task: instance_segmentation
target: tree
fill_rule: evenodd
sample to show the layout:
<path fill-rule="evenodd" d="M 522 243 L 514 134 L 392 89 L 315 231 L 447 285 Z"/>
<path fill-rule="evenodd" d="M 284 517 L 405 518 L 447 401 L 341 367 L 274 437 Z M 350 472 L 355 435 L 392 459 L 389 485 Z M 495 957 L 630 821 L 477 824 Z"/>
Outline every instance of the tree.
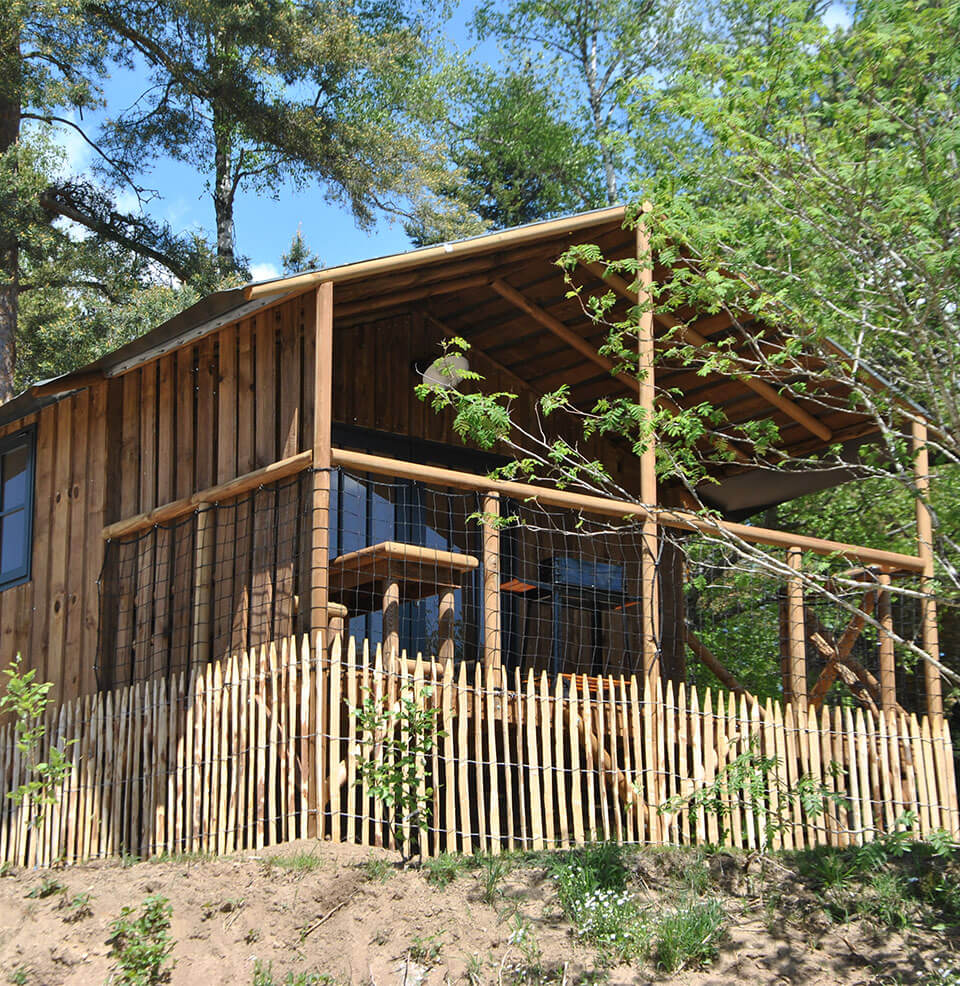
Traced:
<path fill-rule="evenodd" d="M 148 84 L 130 108 L 111 120 L 106 137 L 113 156 L 143 172 L 162 154 L 192 165 L 209 177 L 216 222 L 216 246 L 221 275 L 244 267 L 236 254 L 234 206 L 240 188 L 275 196 L 284 181 L 322 183 L 331 199 L 347 202 L 360 224 L 370 224 L 374 209 L 403 192 L 423 156 L 412 122 L 426 98 L 424 51 L 416 24 L 394 0 L 376 0 L 370 3 L 329 4 L 314 0 L 250 0 L 241 4 L 212 0 L 179 0 L 159 5 L 150 0 L 112 0 L 93 5 L 94 13 L 115 38 L 114 56 L 131 66 L 141 59 L 148 69 Z"/>
<path fill-rule="evenodd" d="M 299 227 L 291 242 L 290 248 L 280 257 L 284 273 L 288 275 L 319 269 L 324 266 L 319 256 L 314 253 L 307 244 L 302 234 L 302 230 Z"/>
<path fill-rule="evenodd" d="M 500 73 L 485 67 L 475 69 L 460 67 L 444 95 L 450 111 L 440 125 L 452 169 L 440 175 L 437 189 L 446 219 L 458 205 L 478 219 L 477 228 L 462 231 L 469 235 L 488 227 L 505 228 L 603 205 L 604 195 L 598 151 L 583 127 L 567 120 L 567 108 L 556 87 L 545 85 L 527 69 Z M 406 226 L 417 246 L 448 238 L 451 231 L 427 212 Z"/>
<path fill-rule="evenodd" d="M 661 72 L 675 55 L 677 5 L 671 0 L 642 0 L 638 4 L 619 0 L 512 0 L 505 6 L 486 0 L 478 8 L 473 25 L 481 39 L 496 39 L 504 45 L 508 55 L 516 64 L 531 65 L 531 70 L 541 73 L 541 85 L 561 93 L 567 105 L 567 123 L 587 132 L 600 161 L 607 203 L 616 203 L 620 197 L 620 175 L 629 158 L 620 103 L 628 84 L 651 72 Z"/>
<path fill-rule="evenodd" d="M 765 30 L 755 37 L 740 31 L 693 49 L 650 107 L 649 92 L 629 108 L 638 148 L 658 147 L 660 166 L 645 187 L 654 209 L 641 217 L 663 276 L 650 303 L 615 316 L 613 292 L 594 294 L 579 275 L 578 259 L 604 262 L 594 247 L 576 247 L 566 258 L 572 290 L 580 292 L 585 312 L 608 331 L 605 350 L 627 371 L 637 373 L 638 317 L 650 308 L 662 316 L 689 309 L 728 316 L 735 348 L 711 352 L 685 340 L 682 322 L 659 355 L 707 371 L 776 376 L 784 394 L 821 402 L 824 413 L 838 406 L 822 390 L 826 379 L 849 387 L 848 406 L 866 415 L 882 437 L 878 448 L 862 448 L 854 468 L 889 500 L 899 497 L 906 510 L 922 493 L 914 482 L 911 426 L 924 416 L 930 424 L 928 448 L 944 477 L 960 475 L 960 325 L 960 239 L 958 235 L 960 104 L 956 83 L 960 61 L 960 3 L 878 0 L 856 8 L 849 29 L 829 30 L 808 4 L 749 0 L 739 6 Z M 624 434 L 640 455 L 656 435 L 659 470 L 684 481 L 692 498 L 706 475 L 695 441 L 715 430 L 739 442 L 755 465 L 790 471 L 825 469 L 846 463 L 837 447 L 799 458 L 784 455 L 773 422 L 730 423 L 719 407 L 696 406 L 679 415 L 666 408 L 648 416 L 633 399 L 604 400 L 591 409 L 572 408 L 564 387 L 542 401 L 542 414 L 576 413 L 586 431 Z M 463 426 L 514 443 L 517 471 L 622 496 L 597 463 L 585 461 L 567 442 L 534 444 L 510 430 L 509 401 L 499 394 L 467 396 L 448 391 L 433 400 L 454 405 Z M 936 582 L 942 613 L 960 600 L 960 528 L 952 496 L 934 493 Z M 732 591 L 741 593 L 764 577 L 778 585 L 790 574 L 781 556 L 715 529 L 713 538 L 733 574 Z M 869 577 L 845 576 L 829 560 L 802 575 L 806 591 L 855 612 Z M 825 335 L 838 340 L 848 352 L 829 357 L 825 372 L 809 370 L 796 357 L 806 346 L 820 349 Z M 925 655 L 914 636 L 896 637 L 901 652 L 934 664 L 956 684 L 956 658 Z M 820 534 L 824 507 L 849 493 L 820 494 L 806 514 Z M 893 584 L 902 607 L 916 606 L 922 591 L 910 582 Z M 862 362 L 877 366 L 896 386 L 877 388 Z M 764 341 L 763 325 L 776 325 L 785 335 L 782 347 Z M 611 263 L 612 271 L 634 280 L 638 263 Z M 910 524 L 892 534 L 916 544 Z M 876 618 L 867 613 L 867 628 L 880 633 Z"/>
<path fill-rule="evenodd" d="M 105 33 L 90 19 L 88 7 L 77 0 L 54 4 L 43 0 L 13 0 L 0 10 L 0 402 L 11 399 L 17 384 L 33 379 L 40 366 L 28 364 L 17 371 L 17 338 L 22 298 L 29 293 L 33 313 L 53 302 L 49 290 L 73 310 L 72 338 L 95 347 L 98 327 L 88 325 L 72 291 L 101 302 L 146 285 L 162 270 L 177 278 L 213 284 L 205 244 L 191 236 L 179 237 L 166 226 L 139 215 L 120 212 L 107 189 L 70 175 L 64 176 L 54 141 L 56 127 L 71 129 L 90 145 L 119 182 L 130 178 L 121 162 L 113 158 L 76 119 L 103 106 L 99 81 L 107 71 Z"/>

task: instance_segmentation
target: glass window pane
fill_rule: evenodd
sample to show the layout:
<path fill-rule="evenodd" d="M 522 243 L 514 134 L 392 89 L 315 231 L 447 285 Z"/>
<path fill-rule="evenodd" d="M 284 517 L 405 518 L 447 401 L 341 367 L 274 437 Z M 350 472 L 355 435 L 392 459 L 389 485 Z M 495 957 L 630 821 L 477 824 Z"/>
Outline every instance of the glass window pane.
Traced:
<path fill-rule="evenodd" d="M 2 458 L 2 509 L 6 511 L 12 508 L 25 505 L 27 490 L 27 470 L 29 459 L 29 446 L 25 445 L 8 451 Z"/>
<path fill-rule="evenodd" d="M 26 511 L 21 509 L 5 516 L 2 521 L 2 529 L 0 529 L 0 576 L 6 577 L 11 573 L 23 568 L 26 558 L 26 524 L 27 516 Z"/>

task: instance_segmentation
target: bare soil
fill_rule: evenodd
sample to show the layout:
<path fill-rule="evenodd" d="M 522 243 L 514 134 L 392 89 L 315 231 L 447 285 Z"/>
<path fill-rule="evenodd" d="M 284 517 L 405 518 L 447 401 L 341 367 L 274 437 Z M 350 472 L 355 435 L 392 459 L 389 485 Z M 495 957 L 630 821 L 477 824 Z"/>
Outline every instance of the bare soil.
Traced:
<path fill-rule="evenodd" d="M 650 963 L 596 972 L 596 953 L 577 941 L 558 904 L 555 890 L 542 861 L 518 862 L 505 881 L 495 908 L 484 903 L 477 870 L 466 869 L 443 890 L 430 885 L 418 869 L 401 870 L 395 853 L 309 841 L 223 858 L 175 859 L 134 863 L 102 862 L 50 871 L 15 871 L 0 878 L 0 978 L 34 985 L 110 983 L 114 966 L 108 942 L 110 923 L 125 905 L 139 908 L 146 895 L 161 894 L 172 903 L 173 985 L 252 984 L 256 960 L 272 965 L 273 980 L 281 985 L 290 973 L 319 973 L 323 983 L 374 986 L 463 983 L 502 983 L 516 982 L 517 948 L 510 943 L 511 915 L 517 908 L 533 928 L 553 983 L 574 983 L 769 984 L 904 984 L 929 982 L 937 959 L 949 961 L 960 946 L 958 929 L 922 927 L 896 933 L 863 919 L 837 923 L 824 911 L 821 898 L 788 865 L 765 863 L 722 853 L 707 859 L 712 884 L 705 893 L 720 897 L 728 923 L 718 957 L 708 968 L 665 975 Z M 678 851 L 644 850 L 631 857 L 632 887 L 656 909 L 673 906 L 679 897 L 675 876 L 689 856 Z M 384 881 L 371 877 L 362 864 L 372 858 L 386 859 L 393 867 Z M 77 917 L 65 903 L 78 894 L 90 894 L 90 914 Z M 320 862 L 313 870 L 289 865 L 297 853 L 314 854 Z M 46 879 L 64 887 L 46 897 L 36 896 Z M 435 950 L 434 960 L 416 958 Z"/>

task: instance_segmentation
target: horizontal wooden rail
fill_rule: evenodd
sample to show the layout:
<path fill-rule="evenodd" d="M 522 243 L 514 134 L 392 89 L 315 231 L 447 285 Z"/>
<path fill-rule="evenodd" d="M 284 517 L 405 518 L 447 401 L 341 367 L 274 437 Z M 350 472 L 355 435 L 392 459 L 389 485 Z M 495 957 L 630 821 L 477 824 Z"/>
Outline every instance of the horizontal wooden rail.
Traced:
<path fill-rule="evenodd" d="M 534 499 L 543 504 L 610 517 L 655 518 L 660 524 L 676 529 L 694 531 L 715 536 L 726 533 L 750 543 L 787 548 L 794 547 L 826 556 L 837 555 L 869 565 L 887 566 L 899 570 L 922 573 L 923 561 L 915 556 L 731 522 L 706 519 L 685 511 L 672 510 L 652 511 L 641 504 L 535 486 L 518 482 L 492 479 L 474 474 L 340 449 L 332 449 L 333 465 L 356 470 L 465 489 L 495 492 L 518 499 Z"/>
<path fill-rule="evenodd" d="M 168 502 L 154 509 L 111 524 L 103 528 L 102 534 L 104 539 L 112 539 L 130 535 L 162 523 L 169 522 L 192 512 L 200 505 L 224 501 L 244 494 L 260 486 L 295 475 L 312 465 L 312 451 L 308 450 L 180 499 Z"/>
<path fill-rule="evenodd" d="M 336 448 L 332 452 L 332 465 L 354 470 L 478 491 L 495 492 L 523 500 L 534 499 L 543 504 L 608 517 L 654 518 L 664 526 L 717 536 L 726 533 L 750 543 L 785 548 L 794 547 L 826 556 L 837 555 L 867 565 L 878 565 L 901 571 L 923 573 L 924 562 L 919 557 L 743 524 L 703 518 L 687 511 L 667 510 L 653 512 L 641 504 L 531 485 L 519 482 L 493 479 L 475 474 Z M 228 500 L 263 485 L 297 474 L 312 465 L 312 452 L 308 450 L 229 481 L 109 525 L 102 530 L 104 539 L 126 536 L 187 514 L 203 504 Z"/>

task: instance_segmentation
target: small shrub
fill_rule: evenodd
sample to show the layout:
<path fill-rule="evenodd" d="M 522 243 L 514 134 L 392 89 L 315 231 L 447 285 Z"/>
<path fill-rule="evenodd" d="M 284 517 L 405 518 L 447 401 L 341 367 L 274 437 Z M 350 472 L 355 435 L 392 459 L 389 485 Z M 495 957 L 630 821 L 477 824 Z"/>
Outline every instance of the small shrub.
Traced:
<path fill-rule="evenodd" d="M 910 899 L 910 891 L 897 874 L 882 871 L 871 878 L 864 889 L 856 894 L 856 909 L 857 913 L 875 920 L 880 924 L 891 929 L 901 930 L 909 925 L 917 907 Z"/>
<path fill-rule="evenodd" d="M 166 898 L 153 894 L 144 900 L 141 915 L 134 917 L 134 908 L 123 907 L 119 918 L 111 923 L 111 934 L 108 940 L 111 947 L 111 956 L 116 960 L 119 974 L 118 982 L 132 986 L 154 986 L 169 979 L 174 963 L 169 959 L 174 945 L 169 933 L 172 908 Z"/>
<path fill-rule="evenodd" d="M 541 986 L 545 977 L 542 961 L 542 951 L 529 924 L 518 912 L 514 917 L 510 935 L 508 940 L 510 945 L 516 948 L 520 953 L 521 961 L 505 965 L 504 970 L 509 976 L 511 982 L 528 986 Z"/>
<path fill-rule="evenodd" d="M 73 923 L 92 916 L 93 912 L 90 905 L 92 900 L 92 894 L 88 893 L 81 893 L 69 898 L 65 897 L 61 900 L 60 908 L 67 912 L 64 916 L 63 920 L 68 923 Z"/>
<path fill-rule="evenodd" d="M 445 852 L 438 856 L 424 861 L 422 867 L 427 882 L 441 889 L 453 882 L 465 865 L 464 858 Z"/>
<path fill-rule="evenodd" d="M 669 973 L 674 973 L 688 966 L 700 966 L 708 964 L 716 958 L 725 916 L 718 901 L 688 902 L 660 918 L 654 931 L 654 957 L 658 967 Z"/>
<path fill-rule="evenodd" d="M 651 934 L 646 914 L 633 897 L 624 891 L 606 890 L 597 890 L 591 892 L 574 904 L 572 917 L 578 936 L 596 948 L 601 966 L 606 966 L 637 961 L 649 952 Z"/>
<path fill-rule="evenodd" d="M 31 889 L 25 896 L 32 899 L 44 899 L 65 892 L 66 888 L 63 884 L 54 879 L 48 878 L 43 878 L 39 884 Z"/>
<path fill-rule="evenodd" d="M 29 973 L 27 968 L 22 966 L 17 966 L 10 972 L 9 981 L 14 986 L 27 986 L 29 979 Z"/>
<path fill-rule="evenodd" d="M 359 864 L 367 878 L 372 882 L 386 882 L 394 873 L 394 868 L 390 861 L 386 859 L 371 856 Z"/>
<path fill-rule="evenodd" d="M 501 884 L 510 871 L 511 865 L 508 859 L 502 856 L 491 856 L 481 856 L 478 878 L 481 884 L 483 902 L 493 907 L 501 893 Z"/>

